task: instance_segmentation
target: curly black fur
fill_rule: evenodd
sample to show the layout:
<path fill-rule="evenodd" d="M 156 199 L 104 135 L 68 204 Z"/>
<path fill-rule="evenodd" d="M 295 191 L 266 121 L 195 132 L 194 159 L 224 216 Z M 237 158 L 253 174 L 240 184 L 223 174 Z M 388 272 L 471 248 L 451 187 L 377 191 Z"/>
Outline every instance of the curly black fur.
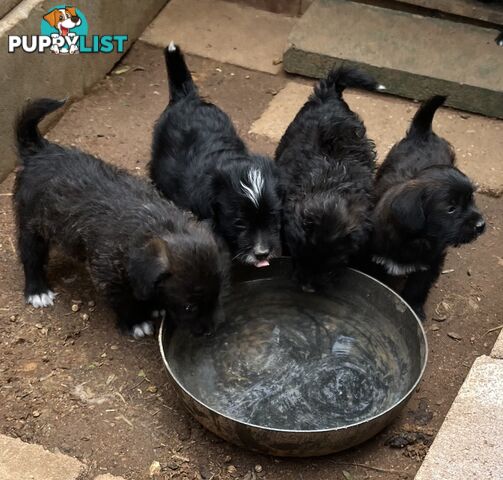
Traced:
<path fill-rule="evenodd" d="M 152 333 L 152 326 L 148 324 L 153 310 L 166 310 L 169 318 L 188 325 L 196 331 L 202 331 L 209 319 L 218 314 L 220 290 L 226 274 L 225 260 L 221 255 L 211 230 L 161 197 L 152 185 L 77 149 L 63 147 L 43 139 L 36 126 L 44 116 L 60 107 L 64 102 L 47 99 L 41 99 L 29 104 L 20 117 L 16 126 L 19 154 L 22 166 L 16 178 L 14 193 L 14 205 L 17 219 L 19 250 L 25 273 L 25 293 L 27 300 L 38 307 L 52 304 L 53 295 L 49 288 L 45 270 L 48 260 L 49 248 L 55 244 L 71 255 L 86 259 L 94 283 L 99 291 L 103 292 L 116 313 L 121 327 L 138 336 Z"/>
<path fill-rule="evenodd" d="M 424 318 L 424 304 L 431 286 L 440 273 L 448 247 L 471 242 L 485 230 L 485 223 L 474 202 L 474 187 L 468 178 L 455 167 L 455 154 L 450 144 L 432 131 L 432 122 L 435 112 L 444 102 L 446 98 L 442 96 L 434 96 L 424 103 L 418 110 L 404 139 L 394 145 L 377 173 L 375 190 L 377 201 L 373 216 L 374 229 L 371 242 L 373 261 L 384 269 L 388 275 L 401 276 L 408 275 L 402 294 L 420 317 Z"/>
<path fill-rule="evenodd" d="M 305 289 L 312 289 L 324 281 L 325 277 L 349 262 L 366 242 L 370 231 L 371 194 L 375 167 L 375 144 L 367 138 L 365 126 L 357 114 L 353 113 L 342 97 L 343 88 L 350 86 L 373 90 L 380 86 L 364 72 L 342 67 L 332 71 L 315 87 L 314 92 L 287 129 L 276 151 L 276 161 L 282 175 L 284 198 L 283 240 L 285 249 L 292 255 L 298 279 Z"/>
<path fill-rule="evenodd" d="M 238 135 L 228 116 L 216 106 L 201 99 L 186 64 L 182 53 L 177 45 L 172 44 L 164 50 L 169 79 L 170 93 L 170 103 L 157 121 L 154 131 L 150 169 L 151 178 L 163 194 L 178 205 L 191 210 L 201 219 L 210 219 L 216 232 L 227 242 L 233 256 L 245 263 L 260 266 L 266 265 L 268 260 L 279 253 L 280 203 L 276 168 L 270 159 L 250 153 Z"/>

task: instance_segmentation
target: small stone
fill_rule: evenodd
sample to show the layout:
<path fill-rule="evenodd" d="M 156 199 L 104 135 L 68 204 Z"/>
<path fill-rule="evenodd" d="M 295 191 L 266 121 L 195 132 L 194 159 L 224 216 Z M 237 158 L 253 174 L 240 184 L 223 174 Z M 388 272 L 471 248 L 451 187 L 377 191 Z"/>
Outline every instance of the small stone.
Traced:
<path fill-rule="evenodd" d="M 470 115 L 466 114 L 460 114 L 460 117 L 463 119 L 469 119 L 470 117 Z"/>
<path fill-rule="evenodd" d="M 472 274 L 472 272 L 470 268 L 468 268 L 466 273 L 467 273 L 468 276 L 471 276 Z"/>
<path fill-rule="evenodd" d="M 106 358 L 107 356 L 106 352 L 105 352 L 103 353 L 102 353 L 100 357 L 102 358 Z"/>
<path fill-rule="evenodd" d="M 71 308 L 72 312 L 74 312 L 74 313 L 79 311 L 80 309 L 80 305 L 78 304 L 73 304 Z"/>
<path fill-rule="evenodd" d="M 447 335 L 451 338 L 458 341 L 462 340 L 462 337 L 458 334 L 455 332 L 448 332 Z"/>
<path fill-rule="evenodd" d="M 32 413 L 33 417 L 37 418 L 41 415 L 40 411 L 36 410 L 35 409 Z"/>
<path fill-rule="evenodd" d="M 232 461 L 232 457 L 230 455 L 226 455 L 224 459 L 224 463 L 230 463 Z"/>
<path fill-rule="evenodd" d="M 39 323 L 36 323 L 35 326 L 37 329 L 42 329 L 43 327 L 43 325 Z"/>
<path fill-rule="evenodd" d="M 263 469 L 263 468 L 260 464 L 256 464 L 254 468 L 257 473 L 261 473 Z"/>
<path fill-rule="evenodd" d="M 96 304 L 95 301 L 92 300 L 88 302 L 88 307 L 95 307 Z"/>
<path fill-rule="evenodd" d="M 218 73 L 221 73 L 222 71 L 222 69 L 218 67 L 215 69 Z"/>
<path fill-rule="evenodd" d="M 431 327 L 431 331 L 436 331 L 440 330 L 440 327 L 438 325 L 434 325 Z"/>
<path fill-rule="evenodd" d="M 172 470 L 178 470 L 180 467 L 177 463 L 173 462 L 167 462 L 167 467 Z"/>
<path fill-rule="evenodd" d="M 245 75 L 245 79 L 250 79 L 250 75 Z"/>
<path fill-rule="evenodd" d="M 159 476 L 162 470 L 160 463 L 157 461 L 153 461 L 149 468 L 149 476 L 151 477 L 155 477 Z"/>
<path fill-rule="evenodd" d="M 151 385 L 147 387 L 147 391 L 154 394 L 157 393 L 158 389 L 155 385 Z"/>
<path fill-rule="evenodd" d="M 237 468 L 233 465 L 229 465 L 226 470 L 227 470 L 227 472 L 231 475 L 232 475 L 236 474 L 237 470 Z"/>
<path fill-rule="evenodd" d="M 16 322 L 17 318 L 17 315 L 13 315 L 11 316 L 10 317 L 10 321 L 12 322 Z"/>
<path fill-rule="evenodd" d="M 284 62 L 283 61 L 281 58 L 275 58 L 275 60 L 274 58 L 272 62 L 273 64 L 274 65 L 278 65 Z"/>
<path fill-rule="evenodd" d="M 88 321 L 90 317 L 87 313 L 85 313 L 81 315 L 82 320 L 84 321 Z"/>
<path fill-rule="evenodd" d="M 111 348 L 111 350 L 118 350 L 119 347 L 117 345 L 113 345 L 109 348 Z"/>

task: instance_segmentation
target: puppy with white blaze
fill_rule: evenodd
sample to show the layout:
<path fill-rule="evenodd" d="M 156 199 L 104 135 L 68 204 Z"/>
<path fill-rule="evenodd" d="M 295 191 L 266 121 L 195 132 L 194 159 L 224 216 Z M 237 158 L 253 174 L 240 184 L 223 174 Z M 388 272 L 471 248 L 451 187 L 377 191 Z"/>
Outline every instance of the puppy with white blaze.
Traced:
<path fill-rule="evenodd" d="M 434 96 L 425 102 L 417 111 L 405 138 L 392 147 L 387 157 L 377 172 L 375 190 L 377 202 L 373 215 L 374 228 L 371 243 L 372 261 L 389 275 L 407 277 L 401 294 L 421 319 L 425 318 L 424 305 L 431 287 L 439 276 L 449 246 L 458 246 L 475 240 L 485 229 L 485 222 L 474 201 L 474 187 L 468 177 L 455 167 L 455 154 L 450 144 L 432 131 L 432 123 L 435 112 L 447 99 L 443 96 Z"/>
<path fill-rule="evenodd" d="M 14 197 L 20 257 L 24 268 L 26 301 L 36 307 L 46 307 L 53 304 L 54 294 L 48 283 L 46 272 L 50 247 L 57 246 L 71 256 L 85 260 L 97 290 L 103 293 L 116 314 L 120 328 L 136 337 L 154 334 L 153 318 L 164 309 L 168 321 L 179 322 L 199 334 L 211 327 L 211 321 L 220 315 L 220 295 L 227 271 L 225 257 L 221 255 L 215 237 L 210 229 L 163 198 L 151 184 L 84 152 L 49 142 L 40 135 L 37 125 L 45 116 L 61 107 L 65 102 L 48 99 L 40 99 L 29 104 L 19 118 L 16 127 L 18 149 L 21 165 L 15 181 Z"/>
<path fill-rule="evenodd" d="M 284 198 L 283 238 L 284 248 L 292 257 L 297 278 L 304 290 L 312 291 L 323 285 L 340 268 L 355 258 L 367 241 L 371 227 L 372 192 L 375 167 L 375 145 L 367 136 L 365 127 L 359 116 L 351 111 L 341 94 L 347 86 L 372 90 L 384 89 L 366 73 L 353 69 L 342 67 L 331 71 L 315 88 L 313 93 L 292 122 L 281 140 L 276 151 L 276 162 L 282 175 Z"/>
<path fill-rule="evenodd" d="M 170 102 L 155 125 L 150 166 L 150 174 L 154 183 L 165 196 L 181 207 L 189 209 L 200 219 L 210 219 L 215 232 L 225 240 L 234 258 L 246 264 L 262 267 L 269 265 L 269 260 L 280 253 L 280 200 L 277 170 L 271 159 L 250 153 L 237 133 L 229 117 L 218 107 L 201 99 L 179 47 L 172 42 L 164 51 L 169 80 Z"/>

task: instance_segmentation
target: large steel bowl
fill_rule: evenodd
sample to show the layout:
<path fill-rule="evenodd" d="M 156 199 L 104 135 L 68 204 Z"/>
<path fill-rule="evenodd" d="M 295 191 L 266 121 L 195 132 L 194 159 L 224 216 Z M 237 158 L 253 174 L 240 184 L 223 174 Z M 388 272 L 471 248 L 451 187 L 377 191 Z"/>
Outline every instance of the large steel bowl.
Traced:
<path fill-rule="evenodd" d="M 354 446 L 374 436 L 396 416 L 417 387 L 427 363 L 427 346 L 425 334 L 420 322 L 409 306 L 389 288 L 367 275 L 347 268 L 337 280 L 318 293 L 303 293 L 293 281 L 290 259 L 275 260 L 268 269 L 239 269 L 234 272 L 231 292 L 225 304 L 225 320 L 211 336 L 194 336 L 184 328 L 173 328 L 164 321 L 159 334 L 160 348 L 166 368 L 186 408 L 204 426 L 217 435 L 235 444 L 256 451 L 279 456 L 313 456 L 329 454 Z"/>

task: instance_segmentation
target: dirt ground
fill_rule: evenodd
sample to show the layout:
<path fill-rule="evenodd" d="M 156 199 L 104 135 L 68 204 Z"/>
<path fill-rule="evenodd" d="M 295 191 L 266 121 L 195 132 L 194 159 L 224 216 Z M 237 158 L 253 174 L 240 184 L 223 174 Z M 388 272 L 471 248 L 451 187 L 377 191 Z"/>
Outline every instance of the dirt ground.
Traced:
<path fill-rule="evenodd" d="M 0 432 L 78 457 L 96 474 L 106 472 L 138 480 L 149 478 L 149 466 L 156 460 L 162 465 L 161 479 L 271 479 L 278 480 L 375 479 L 412 478 L 447 412 L 475 357 L 489 353 L 498 333 L 489 330 L 501 324 L 503 272 L 502 232 L 503 204 L 500 199 L 478 194 L 478 203 L 487 218 L 488 230 L 475 244 L 450 251 L 444 273 L 430 295 L 425 326 L 428 334 L 430 358 L 424 380 L 399 418 L 390 427 L 363 445 L 331 457 L 305 459 L 276 459 L 235 448 L 204 430 L 184 411 L 166 377 L 155 339 L 136 341 L 121 335 L 115 328 L 112 313 L 95 293 L 83 267 L 55 254 L 51 261 L 48 274 L 58 295 L 55 307 L 41 311 L 25 305 L 22 293 L 23 275 L 17 259 L 10 195 L 13 175 L 0 186 Z M 167 89 L 160 51 L 138 43 L 123 61 L 131 69 L 106 79 L 86 97 L 71 106 L 49 135 L 50 139 L 79 147 L 141 175 L 148 160 L 152 124 L 166 104 Z M 272 76 L 192 57 L 190 63 L 202 92 L 230 114 L 240 131 L 254 150 L 272 154 L 275 145 L 263 138 L 250 137 L 247 133 L 252 122 L 261 115 L 274 94 L 287 82 L 286 76 Z M 490 145 L 484 145 L 485 151 L 497 154 Z M 448 139 L 456 146 L 455 131 Z M 408 442 L 404 448 L 392 448 Z M 396 125 L 400 133 L 404 125 Z"/>

